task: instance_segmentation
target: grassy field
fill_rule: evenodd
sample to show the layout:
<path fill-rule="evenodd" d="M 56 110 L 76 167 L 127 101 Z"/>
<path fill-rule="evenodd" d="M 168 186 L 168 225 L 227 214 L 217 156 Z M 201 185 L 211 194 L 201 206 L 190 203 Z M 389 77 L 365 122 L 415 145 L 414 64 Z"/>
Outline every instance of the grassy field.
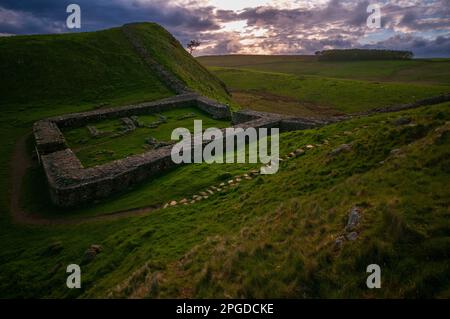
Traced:
<path fill-rule="evenodd" d="M 230 126 L 230 121 L 212 119 L 207 113 L 203 112 L 196 108 L 183 108 L 164 112 L 160 114 L 148 115 L 138 117 L 138 120 L 142 126 L 137 128 L 133 131 L 124 133 L 124 126 L 119 119 L 102 121 L 88 124 L 99 130 L 100 135 L 96 137 L 92 137 L 87 127 L 82 127 L 73 129 L 69 129 L 63 132 L 67 142 L 85 167 L 93 166 L 103 164 L 113 160 L 124 158 L 129 156 L 143 153 L 153 148 L 145 140 L 152 138 L 159 142 L 171 142 L 171 133 L 176 128 L 186 128 L 192 132 L 194 131 L 194 120 L 201 120 L 204 128 L 224 128 Z M 160 116 L 164 118 L 164 123 L 159 123 L 161 120 Z M 157 125 L 157 127 L 151 127 L 151 125 Z"/>
<path fill-rule="evenodd" d="M 49 116 L 95 109 L 99 107 L 129 104 L 172 95 L 149 71 L 131 49 L 118 28 L 94 33 L 47 36 L 0 38 L 0 68 L 7 76 L 0 78 L 1 101 L 0 192 L 0 298 L 167 297 L 415 297 L 450 297 L 449 259 L 450 243 L 450 178 L 450 103 L 397 113 L 358 118 L 318 129 L 281 134 L 280 151 L 282 156 L 308 144 L 315 146 L 304 155 L 283 163 L 278 174 L 254 178 L 195 204 L 155 210 L 144 215 L 69 224 L 45 225 L 21 224 L 13 220 L 10 205 L 12 186 L 12 155 L 17 140 L 30 133 L 33 122 Z M 102 215 L 138 207 L 161 205 L 169 200 L 187 198 L 212 185 L 217 185 L 258 166 L 245 164 L 185 165 L 105 201 L 71 210 L 57 209 L 50 204 L 43 172 L 36 166 L 29 169 L 24 179 L 21 203 L 30 218 L 39 217 L 55 220 L 73 221 L 77 218 Z M 200 80 L 214 76 L 199 70 L 185 52 L 160 51 L 166 48 L 180 50 L 179 45 L 154 26 L 139 26 L 140 30 L 159 51 L 154 53 L 162 60 L 165 54 L 175 54 L 164 63 L 170 64 L 178 57 L 187 61 L 171 66 L 173 71 L 186 66 L 177 75 L 199 91 L 208 90 Z M 354 206 L 361 207 L 362 219 L 356 241 L 345 241 L 341 248 L 335 249 L 335 239 L 343 234 L 349 211 Z M 382 268 L 382 290 L 369 290 L 365 287 L 366 265 L 377 262 Z M 82 266 L 82 289 L 66 289 L 66 266 L 74 262 Z M 307 85 L 299 76 L 265 69 L 277 84 L 288 86 L 294 76 L 296 85 Z M 303 75 L 313 90 L 315 77 L 331 78 L 369 85 L 364 79 L 312 74 Z M 91 262 L 84 260 L 84 253 L 91 244 L 100 244 L 104 250 Z M 284 90 L 273 86 L 270 94 L 299 99 L 294 87 Z M 86 128 L 65 134 L 74 146 L 86 136 Z M 228 99 L 218 81 L 210 86 L 210 96 Z M 346 106 L 338 93 L 326 99 L 341 100 L 342 110 L 323 108 L 328 112 L 352 111 L 357 105 Z M 144 136 L 136 131 L 136 143 L 128 141 L 132 151 L 141 151 Z M 425 82 L 434 89 L 447 86 L 437 71 L 434 80 Z M 118 122 L 98 124 L 100 129 L 113 131 Z M 350 150 L 334 155 L 333 150 L 344 144 L 351 144 Z M 252 73 L 256 85 L 261 85 L 261 75 L 259 71 Z M 230 70 L 238 75 L 247 74 L 248 70 Z M 398 124 L 397 120 L 406 118 L 410 124 Z M 130 150 L 114 150 L 120 156 Z M 324 90 L 322 100 L 332 90 Z M 158 138 L 166 139 L 164 129 Z"/>
<path fill-rule="evenodd" d="M 198 61 L 209 68 L 213 66 L 246 69 L 252 69 L 257 71 L 286 73 L 298 75 L 311 75 L 323 77 L 389 82 L 397 82 L 437 84 L 450 85 L 450 59 L 418 59 L 407 61 L 363 61 L 341 62 L 318 62 L 316 57 L 312 56 L 259 56 L 230 55 L 226 56 L 211 56 L 199 57 Z"/>
<path fill-rule="evenodd" d="M 248 56 L 232 55 L 230 56 L 213 56 L 201 57 L 197 59 L 225 82 L 232 92 L 235 103 L 252 109 L 269 112 L 277 112 L 291 115 L 319 117 L 364 111 L 378 107 L 408 103 L 428 97 L 450 92 L 450 59 L 397 61 L 322 62 L 311 56 Z"/>
<path fill-rule="evenodd" d="M 360 112 L 379 107 L 409 103 L 425 98 L 450 92 L 450 86 L 421 84 L 376 82 L 344 79 L 328 78 L 313 76 L 299 76 L 290 74 L 265 72 L 250 70 L 212 67 L 211 70 L 226 83 L 231 90 L 237 103 L 253 109 L 264 111 L 272 111 L 295 115 L 325 115 Z"/>

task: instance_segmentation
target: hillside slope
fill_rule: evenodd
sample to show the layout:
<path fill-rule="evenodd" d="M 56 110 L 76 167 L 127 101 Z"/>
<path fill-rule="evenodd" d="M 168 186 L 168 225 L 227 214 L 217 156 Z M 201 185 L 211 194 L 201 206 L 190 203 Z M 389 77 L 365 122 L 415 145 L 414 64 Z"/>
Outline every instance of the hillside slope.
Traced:
<path fill-rule="evenodd" d="M 162 265 L 151 258 L 125 281 L 110 291 L 110 296 L 125 297 L 289 298 L 446 297 L 450 297 L 450 183 L 450 103 L 404 112 L 358 119 L 314 130 L 282 134 L 282 153 L 310 143 L 316 145 L 304 155 L 283 163 L 278 174 L 258 178 L 240 185 L 232 193 L 214 198 L 210 203 L 199 205 L 195 211 L 195 219 L 207 212 L 224 223 L 237 225 L 233 232 L 214 234 L 171 263 Z M 377 263 L 382 268 L 382 289 L 367 289 L 366 284 L 366 266 Z M 355 209 L 359 212 L 359 220 L 350 228 L 346 228 L 350 212 Z M 168 209 L 167 213 L 191 214 L 175 208 Z"/>
<path fill-rule="evenodd" d="M 25 110 L 26 105 L 34 106 L 55 103 L 61 104 L 88 103 L 94 106 L 100 103 L 105 104 L 118 98 L 117 104 L 129 98 L 139 101 L 145 101 L 163 98 L 174 94 L 160 78 L 149 69 L 125 36 L 122 27 L 95 32 L 49 35 L 0 37 L 0 97 L 0 107 L 3 109 L 15 110 L 18 105 Z M 153 58 L 164 66 L 194 90 L 202 94 L 227 102 L 226 90 L 219 80 L 193 59 L 173 36 L 157 24 L 149 23 L 142 23 L 132 25 L 142 43 L 150 48 Z"/>

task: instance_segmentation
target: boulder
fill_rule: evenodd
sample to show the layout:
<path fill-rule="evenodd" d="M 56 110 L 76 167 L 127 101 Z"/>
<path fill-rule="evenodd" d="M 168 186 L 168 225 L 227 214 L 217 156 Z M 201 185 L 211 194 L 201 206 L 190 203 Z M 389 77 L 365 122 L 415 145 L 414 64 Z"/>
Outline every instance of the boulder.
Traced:
<path fill-rule="evenodd" d="M 406 117 L 402 117 L 395 119 L 392 123 L 393 125 L 398 126 L 409 124 L 411 123 L 411 119 Z"/>
<path fill-rule="evenodd" d="M 102 247 L 99 245 L 92 245 L 84 252 L 82 263 L 85 264 L 90 262 L 102 251 Z"/>
<path fill-rule="evenodd" d="M 345 237 L 344 236 L 340 236 L 335 240 L 334 245 L 334 249 L 337 250 L 341 249 L 345 241 Z"/>
<path fill-rule="evenodd" d="M 343 152 L 347 152 L 351 150 L 352 146 L 349 144 L 343 144 L 341 145 L 330 152 L 330 153 L 331 156 L 335 156 Z"/>
<path fill-rule="evenodd" d="M 347 224 L 345 228 L 345 231 L 351 231 L 355 229 L 358 225 L 360 221 L 361 217 L 361 210 L 357 207 L 353 207 L 350 212 L 348 218 Z"/>
<path fill-rule="evenodd" d="M 349 241 L 353 241 L 357 239 L 358 235 L 358 233 L 356 232 L 351 232 L 347 234 L 346 237 Z"/>

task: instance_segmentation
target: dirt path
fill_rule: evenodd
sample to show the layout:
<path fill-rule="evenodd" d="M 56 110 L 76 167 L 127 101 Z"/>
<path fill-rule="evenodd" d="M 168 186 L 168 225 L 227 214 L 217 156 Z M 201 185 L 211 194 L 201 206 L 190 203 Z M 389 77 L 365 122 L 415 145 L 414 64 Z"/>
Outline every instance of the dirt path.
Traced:
<path fill-rule="evenodd" d="M 152 206 L 119 211 L 102 215 L 74 218 L 47 218 L 34 213 L 28 213 L 23 210 L 20 204 L 20 200 L 22 184 L 23 179 L 27 170 L 33 164 L 27 153 L 26 147 L 26 143 L 29 133 L 19 139 L 16 144 L 12 155 L 11 202 L 10 208 L 13 222 L 38 225 L 68 225 L 93 222 L 111 220 L 124 217 L 144 215 L 161 208 L 161 206 Z M 374 114 L 402 111 L 428 105 L 435 105 L 446 101 L 450 101 L 450 94 L 443 95 L 423 100 L 410 104 L 396 106 L 376 109 L 366 112 L 359 113 L 339 119 L 339 121 L 356 117 L 362 117 Z"/>
<path fill-rule="evenodd" d="M 20 199 L 22 187 L 22 182 L 28 168 L 32 167 L 32 162 L 26 150 L 26 143 L 29 133 L 19 139 L 16 144 L 11 159 L 12 163 L 11 172 L 11 202 L 10 209 L 13 221 L 17 223 L 39 225 L 72 225 L 76 224 L 101 221 L 112 220 L 125 217 L 134 216 L 138 216 L 146 214 L 160 208 L 160 207 L 153 206 L 120 211 L 103 215 L 86 217 L 74 218 L 67 219 L 63 218 L 47 218 L 34 213 L 28 213 L 23 210 L 20 204 Z"/>

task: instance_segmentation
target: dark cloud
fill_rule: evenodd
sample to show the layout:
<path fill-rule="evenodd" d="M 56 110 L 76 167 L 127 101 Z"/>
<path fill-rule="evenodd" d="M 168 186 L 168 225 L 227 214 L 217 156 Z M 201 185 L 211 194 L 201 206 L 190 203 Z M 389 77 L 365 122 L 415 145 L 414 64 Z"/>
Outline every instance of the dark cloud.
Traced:
<path fill-rule="evenodd" d="M 375 39 L 370 46 L 413 50 L 419 56 L 449 56 L 448 41 L 450 34 L 450 0 L 383 0 L 375 1 L 382 4 L 382 30 L 375 31 L 367 29 L 366 22 L 368 16 L 367 7 L 374 0 L 331 0 L 324 5 L 318 5 L 308 9 L 302 8 L 287 9 L 274 6 L 263 6 L 246 8 L 240 11 L 225 10 L 208 5 L 205 0 L 185 0 L 176 2 L 163 0 L 29 0 L 0 0 L 0 34 L 25 34 L 69 32 L 65 27 L 65 20 L 67 16 L 65 9 L 68 4 L 75 2 L 82 7 L 82 31 L 98 30 L 137 21 L 152 21 L 161 24 L 171 32 L 184 44 L 192 38 L 200 39 L 204 46 L 197 52 L 205 54 L 248 53 L 300 54 L 309 54 L 315 51 L 330 48 L 348 48 L 361 47 L 360 40 L 370 35 Z M 239 33 L 222 30 L 223 23 L 230 23 L 244 20 L 247 26 Z M 384 41 L 373 34 L 389 31 L 393 36 Z"/>
<path fill-rule="evenodd" d="M 388 40 L 379 42 L 374 45 L 367 45 L 363 47 L 367 48 L 390 49 L 402 50 L 406 50 L 414 52 L 416 56 L 421 57 L 442 57 L 443 53 L 447 53 L 447 57 L 450 50 L 450 36 L 439 36 L 435 39 L 431 40 L 419 37 L 415 37 L 411 35 L 399 35 L 389 38 Z"/>

